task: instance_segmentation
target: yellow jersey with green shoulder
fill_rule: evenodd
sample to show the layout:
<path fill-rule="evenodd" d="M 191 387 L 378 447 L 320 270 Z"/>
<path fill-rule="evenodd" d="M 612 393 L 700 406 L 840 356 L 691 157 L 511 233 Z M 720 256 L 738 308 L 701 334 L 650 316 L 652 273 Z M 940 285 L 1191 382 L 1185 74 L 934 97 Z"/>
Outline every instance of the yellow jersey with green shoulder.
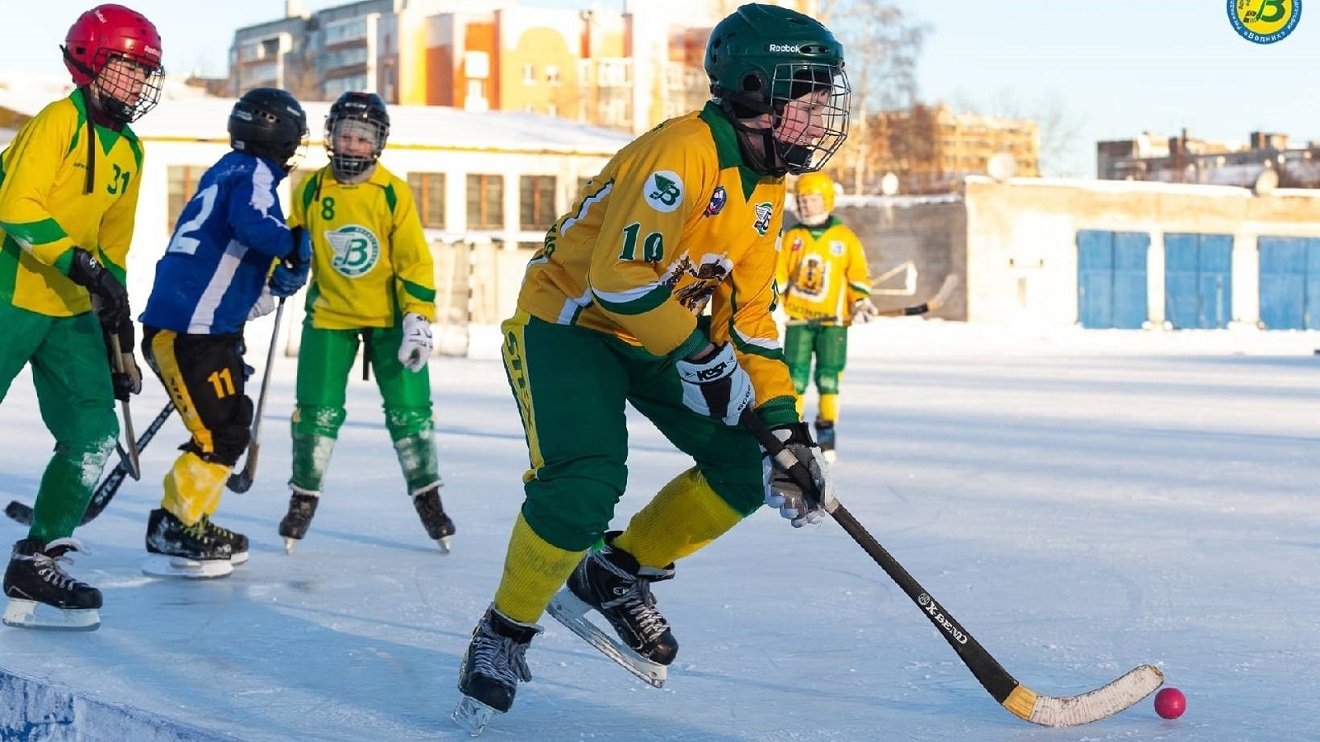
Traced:
<path fill-rule="evenodd" d="M 402 314 L 416 313 L 433 322 L 435 318 L 435 285 L 433 261 L 411 191 L 405 182 L 378 163 L 368 180 L 355 184 L 338 183 L 329 165 L 306 176 L 296 192 L 289 220 L 290 227 L 303 226 L 312 237 L 313 257 L 306 308 L 315 329 L 348 329 L 395 326 Z"/>
<path fill-rule="evenodd" d="M 852 305 L 856 300 L 871 296 L 871 281 L 865 253 L 857 234 L 832 215 L 824 224 L 816 226 L 797 224 L 786 231 L 781 242 L 777 280 L 784 294 L 784 309 L 790 321 L 818 321 L 822 324 L 846 324 L 850 322 Z"/>
<path fill-rule="evenodd" d="M 24 125 L 0 157 L 0 298 L 15 306 L 48 316 L 68 317 L 92 310 L 88 291 L 66 278 L 74 246 L 87 250 L 117 278 L 125 283 L 125 266 L 133 234 L 144 153 L 141 143 L 127 124 L 117 131 L 90 122 L 82 89 L 76 89 L 66 98 L 50 103 Z"/>
<path fill-rule="evenodd" d="M 700 350 L 708 342 L 697 317 L 709 308 L 711 342 L 731 341 L 740 362 L 755 386 L 759 411 L 770 426 L 797 421 L 794 394 L 772 313 L 776 299 L 774 280 L 776 250 L 786 192 L 783 177 L 762 177 L 744 165 L 733 126 L 719 107 L 708 103 L 703 110 L 666 121 L 624 147 L 585 185 L 576 205 L 548 231 L 543 248 L 531 259 L 518 300 L 519 308 L 545 321 L 587 328 L 616 336 L 659 357 L 681 358 Z"/>

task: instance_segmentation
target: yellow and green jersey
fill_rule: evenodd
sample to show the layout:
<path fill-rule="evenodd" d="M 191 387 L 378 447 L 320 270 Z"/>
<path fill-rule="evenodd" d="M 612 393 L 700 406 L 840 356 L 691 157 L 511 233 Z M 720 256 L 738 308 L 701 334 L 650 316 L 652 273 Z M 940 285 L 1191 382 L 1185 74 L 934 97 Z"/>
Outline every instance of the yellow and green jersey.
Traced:
<path fill-rule="evenodd" d="M 786 231 L 781 242 L 776 280 L 784 294 L 784 310 L 791 321 L 818 321 L 822 324 L 847 324 L 851 319 L 851 306 L 859 299 L 870 296 L 871 282 L 864 250 L 856 234 L 832 215 L 824 224 L 815 227 L 799 224 Z"/>
<path fill-rule="evenodd" d="M 763 177 L 744 166 L 733 126 L 717 106 L 709 104 L 701 111 L 667 121 L 620 150 L 584 188 L 575 206 L 548 231 L 544 248 L 530 261 L 517 306 L 542 320 L 610 333 L 659 357 L 681 358 L 700 350 L 708 342 L 696 319 L 710 306 L 712 342 L 731 341 L 756 390 L 758 408 L 769 425 L 795 421 L 794 394 L 773 317 L 776 244 L 782 221 L 785 187 L 782 177 Z"/>
<path fill-rule="evenodd" d="M 50 104 L 27 122 L 0 156 L 0 298 L 18 307 L 49 316 L 66 317 L 84 313 L 92 309 L 87 291 L 66 278 L 74 246 L 86 249 L 123 283 L 127 254 L 131 243 L 141 179 L 143 146 L 127 125 L 119 131 L 90 123 L 82 90 L 76 90 L 66 98 Z"/>
<path fill-rule="evenodd" d="M 313 243 L 312 270 L 306 309 L 317 329 L 347 329 L 395 326 L 403 313 L 416 313 L 434 322 L 435 277 L 432 258 L 409 186 L 378 163 L 369 179 L 359 184 L 339 184 L 328 165 L 306 177 L 295 192 L 289 226 L 304 226 Z"/>

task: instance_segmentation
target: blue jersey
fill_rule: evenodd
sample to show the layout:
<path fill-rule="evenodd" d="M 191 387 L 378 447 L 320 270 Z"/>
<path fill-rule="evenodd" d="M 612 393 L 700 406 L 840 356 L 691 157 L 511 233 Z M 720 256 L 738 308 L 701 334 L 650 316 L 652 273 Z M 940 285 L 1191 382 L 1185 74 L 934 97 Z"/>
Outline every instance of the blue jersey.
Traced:
<path fill-rule="evenodd" d="M 167 251 L 157 264 L 155 280 L 146 308 L 140 318 L 142 325 L 187 334 L 222 334 L 238 332 L 260 295 L 274 259 L 287 256 L 295 247 L 275 190 L 286 173 L 263 159 L 237 151 L 226 154 L 201 177 L 196 193 L 182 211 Z"/>

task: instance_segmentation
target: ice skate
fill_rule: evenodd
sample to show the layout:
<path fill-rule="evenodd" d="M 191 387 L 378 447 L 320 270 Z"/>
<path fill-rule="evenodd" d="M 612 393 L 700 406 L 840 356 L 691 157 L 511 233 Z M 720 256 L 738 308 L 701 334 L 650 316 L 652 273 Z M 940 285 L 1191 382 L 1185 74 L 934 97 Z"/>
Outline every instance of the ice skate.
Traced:
<path fill-rule="evenodd" d="M 635 675 L 655 687 L 662 687 L 667 678 L 667 667 L 676 657 L 678 645 L 667 621 L 656 607 L 649 583 L 672 578 L 675 570 L 640 567 L 632 555 L 608 545 L 617 534 L 611 534 L 604 549 L 586 554 L 568 579 L 567 586 L 556 594 L 548 606 L 548 612 L 558 621 Z M 608 621 L 617 635 L 617 639 L 588 619 L 588 611 L 594 611 Z"/>
<path fill-rule="evenodd" d="M 817 419 L 815 423 L 816 435 L 816 440 L 819 447 L 826 462 L 831 464 L 835 463 L 837 457 L 835 449 L 835 423 L 831 421 L 826 421 Z"/>
<path fill-rule="evenodd" d="M 3 623 L 7 626 L 38 629 L 91 631 L 100 627 L 99 608 L 103 605 L 100 591 L 69 576 L 60 566 L 60 562 L 73 562 L 66 554 L 75 551 L 86 553 L 80 542 L 72 538 L 58 539 L 47 545 L 36 539 L 28 538 L 16 542 L 3 581 L 4 593 L 9 599 L 3 615 Z"/>
<path fill-rule="evenodd" d="M 437 484 L 420 491 L 413 498 L 413 502 L 424 527 L 431 538 L 435 540 L 443 553 L 449 554 L 452 536 L 456 530 L 452 520 L 444 512 L 439 493 L 441 485 Z"/>
<path fill-rule="evenodd" d="M 280 535 L 284 537 L 286 553 L 291 553 L 294 544 L 305 536 L 319 503 L 319 495 L 296 491 L 291 494 L 288 511 L 280 523 L 278 529 Z"/>
<path fill-rule="evenodd" d="M 517 622 L 498 612 L 491 606 L 483 616 L 474 630 L 472 639 L 460 665 L 458 687 L 463 696 L 451 716 L 454 722 L 474 737 L 480 735 L 495 713 L 506 713 L 513 705 L 518 683 L 531 681 L 531 674 L 525 659 L 526 648 L 534 637 L 543 630 L 537 625 Z"/>
<path fill-rule="evenodd" d="M 230 561 L 232 565 L 238 566 L 247 562 L 249 558 L 249 539 L 243 534 L 229 530 L 213 522 L 209 516 L 204 515 L 201 520 L 208 535 L 219 543 L 229 545 L 231 552 Z"/>
<path fill-rule="evenodd" d="M 141 568 L 144 573 L 155 576 L 199 579 L 223 577 L 233 572 L 231 545 L 214 537 L 207 528 L 205 517 L 189 527 L 167 510 L 159 508 L 150 512 L 145 541 L 148 557 Z"/>

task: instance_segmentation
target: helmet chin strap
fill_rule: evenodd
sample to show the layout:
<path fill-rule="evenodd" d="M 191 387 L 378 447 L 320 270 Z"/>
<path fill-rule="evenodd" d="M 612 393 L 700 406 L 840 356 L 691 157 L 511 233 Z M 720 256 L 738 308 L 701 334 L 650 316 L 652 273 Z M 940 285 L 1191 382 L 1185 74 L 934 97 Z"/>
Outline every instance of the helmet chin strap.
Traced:
<path fill-rule="evenodd" d="M 735 130 L 744 162 L 748 168 L 759 174 L 767 176 L 780 177 L 788 172 L 779 160 L 779 154 L 773 134 L 773 128 L 762 128 L 749 126 L 737 116 L 732 104 L 726 98 L 721 106 Z"/>

